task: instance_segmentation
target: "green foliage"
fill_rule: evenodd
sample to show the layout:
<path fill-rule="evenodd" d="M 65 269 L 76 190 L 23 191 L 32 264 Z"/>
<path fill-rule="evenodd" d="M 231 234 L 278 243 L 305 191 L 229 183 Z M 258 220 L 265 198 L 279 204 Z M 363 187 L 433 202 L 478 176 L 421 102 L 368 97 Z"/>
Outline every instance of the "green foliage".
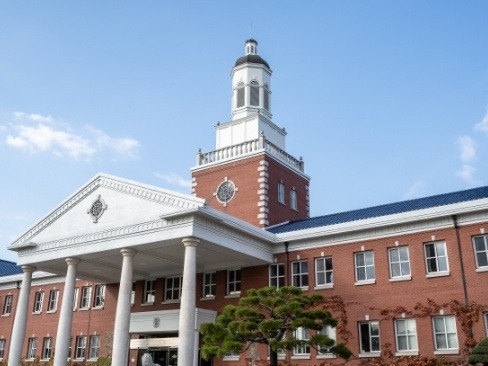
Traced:
<path fill-rule="evenodd" d="M 339 356 L 346 359 L 350 357 L 351 353 L 345 345 L 334 345 L 334 341 L 326 336 L 317 333 L 327 325 L 335 327 L 337 323 L 329 311 L 316 308 L 325 302 L 320 294 L 305 295 L 299 287 L 283 287 L 279 289 L 272 287 L 267 287 L 259 289 L 252 289 L 247 292 L 246 296 L 240 299 L 238 306 L 228 305 L 217 318 L 215 324 L 207 323 L 202 325 L 201 330 L 203 335 L 202 356 L 207 359 L 213 356 L 223 357 L 228 352 L 242 352 L 246 346 L 255 343 L 264 344 L 270 347 L 272 355 L 276 355 L 279 350 L 290 350 L 298 346 L 306 344 L 315 347 L 321 346 L 332 347 L 333 352 Z M 294 337 L 295 331 L 301 327 L 310 330 L 311 336 L 309 340 L 299 340 Z"/>
<path fill-rule="evenodd" d="M 485 338 L 477 345 L 473 348 L 472 353 L 469 358 L 469 363 L 471 364 L 475 364 L 479 363 L 484 365 L 488 365 L 488 338 Z"/>

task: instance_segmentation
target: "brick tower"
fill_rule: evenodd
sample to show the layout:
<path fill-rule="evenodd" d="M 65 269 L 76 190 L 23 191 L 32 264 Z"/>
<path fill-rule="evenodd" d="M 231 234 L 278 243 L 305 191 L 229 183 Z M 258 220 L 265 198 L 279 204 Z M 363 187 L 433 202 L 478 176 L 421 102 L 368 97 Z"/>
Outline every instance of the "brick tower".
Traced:
<path fill-rule="evenodd" d="M 245 55 L 237 60 L 231 74 L 232 82 L 232 111 L 230 121 L 216 125 L 216 149 L 206 153 L 198 151 L 196 165 L 192 170 L 192 193 L 198 197 L 205 198 L 210 206 L 237 217 L 259 227 L 265 227 L 288 221 L 307 218 L 309 214 L 309 178 L 304 172 L 304 162 L 292 156 L 286 152 L 285 142 L 286 132 L 272 121 L 270 80 L 272 72 L 268 63 L 256 53 L 258 44 L 253 38 L 245 41 Z"/>

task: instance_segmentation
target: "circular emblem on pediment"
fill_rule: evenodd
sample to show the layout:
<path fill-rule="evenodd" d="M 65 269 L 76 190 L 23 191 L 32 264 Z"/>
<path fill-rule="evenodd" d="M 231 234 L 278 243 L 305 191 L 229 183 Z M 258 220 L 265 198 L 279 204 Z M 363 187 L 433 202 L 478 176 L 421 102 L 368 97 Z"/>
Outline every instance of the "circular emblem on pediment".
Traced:
<path fill-rule="evenodd" d="M 106 210 L 107 206 L 104 201 L 101 197 L 102 196 L 98 195 L 97 199 L 93 202 L 91 206 L 87 211 L 87 213 L 91 215 L 94 223 L 98 222 L 98 220 L 102 215 L 105 210 Z"/>
<path fill-rule="evenodd" d="M 215 193 L 214 194 L 219 202 L 223 203 L 224 206 L 226 206 L 228 202 L 232 200 L 234 198 L 235 194 L 238 189 L 235 185 L 233 181 L 227 179 L 227 176 L 223 182 L 219 184 Z"/>

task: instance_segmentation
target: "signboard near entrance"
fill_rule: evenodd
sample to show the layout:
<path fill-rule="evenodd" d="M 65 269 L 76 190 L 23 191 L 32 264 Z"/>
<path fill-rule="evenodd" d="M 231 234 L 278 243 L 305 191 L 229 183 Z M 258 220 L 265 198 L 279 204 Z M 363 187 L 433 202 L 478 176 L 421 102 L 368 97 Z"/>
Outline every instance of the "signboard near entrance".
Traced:
<path fill-rule="evenodd" d="M 135 349 L 155 347 L 178 347 L 178 337 L 169 337 L 167 338 L 158 338 L 136 339 L 130 339 L 130 349 Z"/>

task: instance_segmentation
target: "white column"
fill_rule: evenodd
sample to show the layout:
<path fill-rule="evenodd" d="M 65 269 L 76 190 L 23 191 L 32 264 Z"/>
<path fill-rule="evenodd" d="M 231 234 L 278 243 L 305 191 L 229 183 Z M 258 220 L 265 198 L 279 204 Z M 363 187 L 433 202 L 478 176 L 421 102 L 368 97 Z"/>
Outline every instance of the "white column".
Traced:
<path fill-rule="evenodd" d="M 68 265 L 64 289 L 56 338 L 54 366 L 66 366 L 68 356 L 73 314 L 73 304 L 76 279 L 77 265 L 79 264 L 80 260 L 76 258 L 67 258 L 65 261 Z"/>
<path fill-rule="evenodd" d="M 136 250 L 130 249 L 122 249 L 121 252 L 123 258 L 119 288 L 115 319 L 113 345 L 111 366 L 127 366 L 128 362 L 129 343 L 130 339 L 129 331 L 131 303 L 133 267 L 133 258 L 136 254 Z"/>
<path fill-rule="evenodd" d="M 10 348 L 8 362 L 10 366 L 19 366 L 21 362 L 21 355 L 24 343 L 27 320 L 27 316 L 32 278 L 32 274 L 35 269 L 36 268 L 32 266 L 25 265 L 21 267 L 24 272 L 23 278 L 19 295 L 11 337 Z"/>
<path fill-rule="evenodd" d="M 195 354 L 198 351 L 195 346 L 195 324 L 196 302 L 196 253 L 199 240 L 195 238 L 186 238 L 182 240 L 185 247 L 185 251 L 183 275 L 183 282 L 181 299 L 179 325 L 179 333 L 178 366 L 194 366 Z"/>

